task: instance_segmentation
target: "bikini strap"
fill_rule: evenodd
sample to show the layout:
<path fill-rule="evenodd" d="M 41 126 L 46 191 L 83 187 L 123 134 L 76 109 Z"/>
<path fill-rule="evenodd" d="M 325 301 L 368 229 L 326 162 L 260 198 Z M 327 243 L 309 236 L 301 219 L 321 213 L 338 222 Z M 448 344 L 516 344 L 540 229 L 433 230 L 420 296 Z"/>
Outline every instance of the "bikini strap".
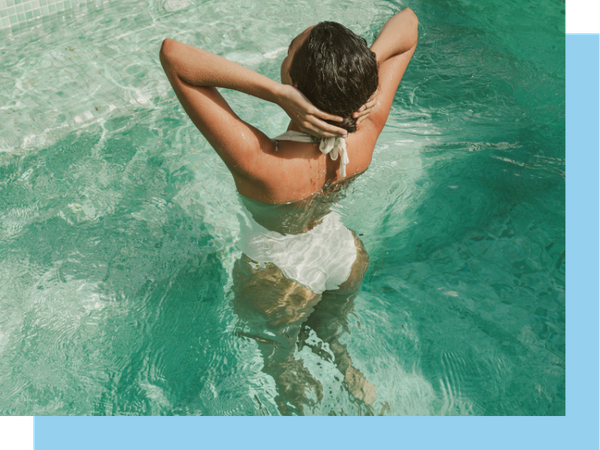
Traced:
<path fill-rule="evenodd" d="M 319 149 L 323 154 L 329 154 L 332 160 L 336 161 L 340 155 L 340 177 L 346 177 L 346 166 L 349 162 L 345 139 L 344 138 L 326 137 L 321 139 L 320 138 Z M 317 143 L 319 140 L 307 134 L 291 130 L 289 130 L 275 138 L 276 151 L 278 151 L 278 141 L 282 140 L 311 143 Z"/>

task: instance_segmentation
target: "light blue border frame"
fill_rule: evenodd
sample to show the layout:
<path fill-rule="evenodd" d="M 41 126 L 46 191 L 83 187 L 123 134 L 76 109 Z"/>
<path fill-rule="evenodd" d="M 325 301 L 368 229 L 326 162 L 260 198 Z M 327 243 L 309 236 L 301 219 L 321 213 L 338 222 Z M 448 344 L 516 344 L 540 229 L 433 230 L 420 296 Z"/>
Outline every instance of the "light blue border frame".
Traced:
<path fill-rule="evenodd" d="M 100 450 L 222 448 L 262 449 L 272 447 L 288 450 L 314 448 L 369 448 L 384 445 L 394 448 L 441 449 L 560 449 L 571 448 L 582 450 L 599 448 L 598 424 L 599 414 L 598 342 L 599 296 L 599 226 L 599 153 L 599 35 L 567 35 L 566 82 L 567 204 L 566 237 L 567 328 L 566 417 L 380 417 L 314 418 L 206 417 L 97 417 L 36 417 L 34 423 L 35 450 Z"/>

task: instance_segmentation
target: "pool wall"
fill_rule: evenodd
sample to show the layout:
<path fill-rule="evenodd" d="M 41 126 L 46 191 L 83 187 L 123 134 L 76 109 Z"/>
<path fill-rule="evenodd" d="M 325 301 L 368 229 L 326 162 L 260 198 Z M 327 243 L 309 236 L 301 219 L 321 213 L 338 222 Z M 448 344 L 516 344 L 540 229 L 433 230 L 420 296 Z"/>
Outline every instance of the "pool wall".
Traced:
<path fill-rule="evenodd" d="M 88 2 L 87 0 L 0 0 L 0 29 L 19 26 L 23 24 L 34 25 L 38 22 L 40 18 L 52 15 L 75 8 L 80 8 Z"/>

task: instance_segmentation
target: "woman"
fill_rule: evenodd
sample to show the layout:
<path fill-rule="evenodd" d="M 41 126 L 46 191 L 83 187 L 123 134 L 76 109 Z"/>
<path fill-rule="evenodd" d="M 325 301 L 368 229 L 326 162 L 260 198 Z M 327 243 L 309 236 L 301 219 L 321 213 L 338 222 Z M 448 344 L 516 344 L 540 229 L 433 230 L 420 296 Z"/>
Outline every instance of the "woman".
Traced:
<path fill-rule="evenodd" d="M 313 388 L 318 401 L 322 395 L 320 384 L 293 354 L 296 344 L 303 346 L 311 329 L 328 345 L 334 362 L 344 377 L 344 384 L 351 395 L 369 409 L 375 398 L 374 388 L 352 364 L 348 351 L 339 339 L 368 264 L 368 257 L 359 239 L 343 225 L 331 206 L 340 190 L 368 168 L 377 139 L 385 124 L 398 86 L 416 48 L 418 19 L 409 8 L 389 19 L 369 50 L 364 40 L 339 24 L 324 22 L 305 30 L 292 41 L 281 67 L 281 84 L 214 54 L 168 39 L 163 42 L 160 55 L 161 63 L 184 109 L 230 170 L 244 206 L 245 217 L 241 217 L 241 246 L 244 254 L 234 267 L 233 306 L 244 325 L 239 333 L 257 340 L 265 361 L 264 371 L 273 376 L 278 388 L 277 403 L 282 413 L 302 413 L 304 405 L 310 404 L 307 388 Z M 287 133 L 273 139 L 239 118 L 219 93 L 217 87 L 233 89 L 278 104 L 291 118 Z M 330 353 L 313 345 L 313 351 L 330 360 Z"/>

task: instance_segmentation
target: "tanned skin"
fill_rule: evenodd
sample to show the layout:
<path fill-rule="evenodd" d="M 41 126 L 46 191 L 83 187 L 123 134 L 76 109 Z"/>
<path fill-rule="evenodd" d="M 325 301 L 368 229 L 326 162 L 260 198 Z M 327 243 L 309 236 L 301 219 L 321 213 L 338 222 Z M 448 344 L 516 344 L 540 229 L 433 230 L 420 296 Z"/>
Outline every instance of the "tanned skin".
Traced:
<path fill-rule="evenodd" d="M 271 204 L 307 201 L 326 186 L 343 185 L 342 181 L 365 171 L 369 166 L 377 139 L 386 123 L 396 91 L 417 45 L 418 19 L 408 7 L 388 20 L 371 47 L 379 66 L 379 87 L 369 101 L 354 114 L 358 121 L 357 131 L 347 136 L 346 143 L 350 160 L 345 178 L 339 176 L 339 159 L 335 162 L 319 151 L 317 144 L 281 141 L 276 152 L 276 143 L 262 132 L 239 118 L 232 110 L 216 88 L 229 88 L 278 104 L 291 118 L 288 129 L 307 133 L 317 137 L 346 136 L 346 131 L 322 121 L 342 119 L 318 110 L 292 85 L 289 69 L 295 53 L 310 33 L 312 26 L 293 39 L 281 68 L 281 84 L 207 51 L 168 39 L 163 42 L 160 54 L 161 63 L 184 109 L 230 170 L 239 193 L 248 198 Z M 288 278 L 273 264 L 258 265 L 244 254 L 234 265 L 232 307 L 240 320 L 239 334 L 256 340 L 265 364 L 262 370 L 274 378 L 278 392 L 275 400 L 281 414 L 303 414 L 306 407 L 314 405 L 310 390 L 319 402 L 323 397 L 322 386 L 294 355 L 295 348 L 308 347 L 322 358 L 334 363 L 343 376 L 342 384 L 358 405 L 364 406 L 364 413 L 372 414 L 377 390 L 354 365 L 345 344 L 340 340 L 342 333 L 348 330 L 348 319 L 368 265 L 368 256 L 362 243 L 353 231 L 357 253 L 349 278 L 337 289 L 318 294 Z M 306 343 L 311 329 L 326 344 L 334 357 L 322 348 Z M 390 407 L 384 402 L 380 414 Z"/>

